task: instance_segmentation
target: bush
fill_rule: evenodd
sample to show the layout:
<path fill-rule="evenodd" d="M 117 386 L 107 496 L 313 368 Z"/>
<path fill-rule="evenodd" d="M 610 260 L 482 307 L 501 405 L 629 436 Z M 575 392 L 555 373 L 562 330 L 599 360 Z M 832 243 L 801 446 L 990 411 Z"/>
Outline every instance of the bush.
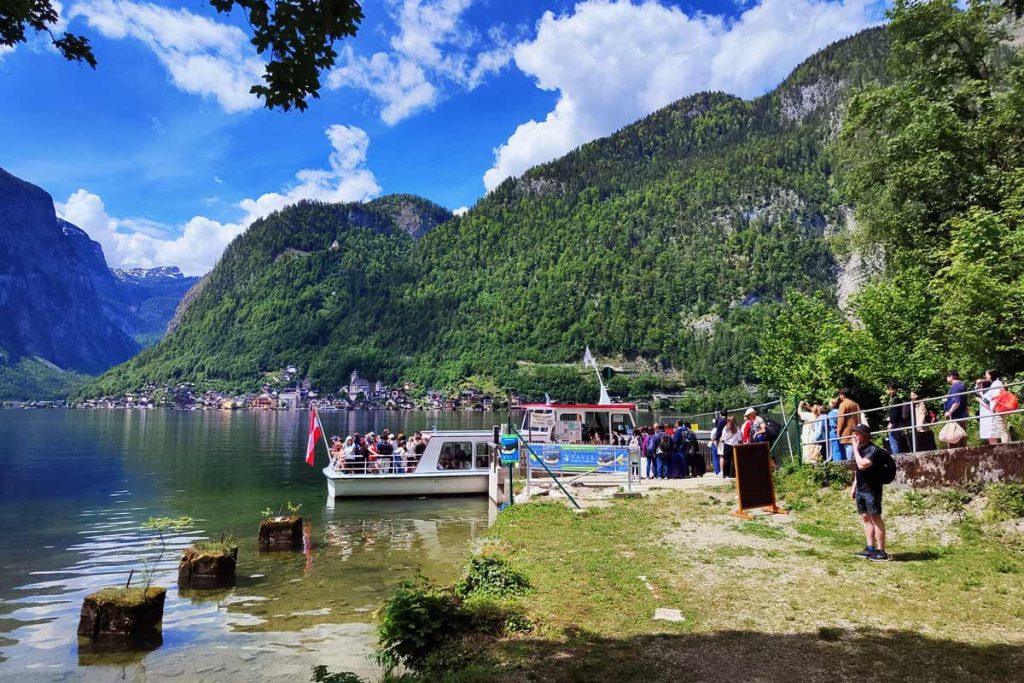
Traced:
<path fill-rule="evenodd" d="M 495 551 L 486 549 L 479 553 L 472 555 L 454 587 L 456 594 L 464 598 L 474 594 L 484 594 L 496 597 L 506 597 L 519 595 L 529 588 L 529 583 L 525 576 L 513 567 L 507 557 Z"/>
<path fill-rule="evenodd" d="M 798 493 L 810 493 L 822 488 L 828 488 L 840 490 L 853 484 L 853 470 L 838 463 L 831 462 L 815 465 L 802 464 L 791 460 L 778 469 L 775 474 L 777 487 L 783 491 Z"/>
<path fill-rule="evenodd" d="M 415 671 L 426 671 L 431 660 L 436 660 L 442 651 L 452 646 L 465 623 L 458 598 L 449 591 L 432 584 L 422 577 L 403 583 L 381 609 L 378 631 L 378 663 L 390 670 L 401 664 Z"/>
<path fill-rule="evenodd" d="M 1016 483 L 994 483 L 987 487 L 986 494 L 988 501 L 986 515 L 992 522 L 1024 517 L 1024 484 Z"/>
<path fill-rule="evenodd" d="M 378 627 L 378 662 L 390 672 L 400 665 L 414 672 L 433 677 L 472 665 L 480 659 L 481 648 L 472 642 L 480 637 L 499 637 L 507 633 L 517 633 L 531 630 L 533 626 L 515 598 L 529 588 L 528 579 L 515 569 L 498 548 L 485 546 L 480 552 L 471 555 L 455 586 L 450 588 L 436 586 L 423 578 L 405 582 L 383 606 Z"/>

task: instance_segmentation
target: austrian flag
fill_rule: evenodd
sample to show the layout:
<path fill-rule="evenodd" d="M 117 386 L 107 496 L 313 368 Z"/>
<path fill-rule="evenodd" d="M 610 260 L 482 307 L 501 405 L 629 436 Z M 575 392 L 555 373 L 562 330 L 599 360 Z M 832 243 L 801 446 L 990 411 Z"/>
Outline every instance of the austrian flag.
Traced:
<path fill-rule="evenodd" d="M 311 466 L 314 464 L 314 459 L 315 449 L 317 441 L 324 438 L 324 433 L 315 407 L 311 408 L 309 431 L 306 459 L 306 463 Z"/>

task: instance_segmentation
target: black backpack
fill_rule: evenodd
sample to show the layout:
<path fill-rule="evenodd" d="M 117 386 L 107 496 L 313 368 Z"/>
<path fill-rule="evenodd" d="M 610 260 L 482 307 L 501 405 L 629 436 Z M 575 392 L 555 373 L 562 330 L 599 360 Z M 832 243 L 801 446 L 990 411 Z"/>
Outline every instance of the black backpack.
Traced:
<path fill-rule="evenodd" d="M 897 465 L 892 455 L 884 449 L 879 448 L 874 461 L 873 466 L 878 468 L 877 478 L 880 483 L 884 485 L 892 483 L 895 479 L 897 472 Z"/>
<path fill-rule="evenodd" d="M 765 436 L 770 443 L 775 443 L 781 434 L 782 428 L 780 424 L 774 420 L 770 419 L 765 419 Z"/>
<path fill-rule="evenodd" d="M 393 455 L 393 448 L 389 441 L 384 440 L 379 443 L 377 447 L 377 453 L 380 455 Z"/>

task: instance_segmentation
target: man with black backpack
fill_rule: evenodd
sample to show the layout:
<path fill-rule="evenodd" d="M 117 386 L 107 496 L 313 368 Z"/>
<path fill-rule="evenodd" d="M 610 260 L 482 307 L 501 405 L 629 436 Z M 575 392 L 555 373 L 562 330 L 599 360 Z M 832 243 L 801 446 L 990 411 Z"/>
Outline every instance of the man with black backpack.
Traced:
<path fill-rule="evenodd" d="M 891 482 L 895 475 L 895 463 L 890 454 L 872 443 L 870 430 L 866 425 L 857 424 L 851 432 L 853 458 L 855 462 L 855 478 L 850 492 L 851 496 L 856 502 L 858 511 L 862 517 L 866 541 L 866 548 L 855 555 L 874 561 L 887 561 L 891 558 L 885 551 L 886 537 L 886 530 L 882 514 L 882 498 L 884 485 Z"/>

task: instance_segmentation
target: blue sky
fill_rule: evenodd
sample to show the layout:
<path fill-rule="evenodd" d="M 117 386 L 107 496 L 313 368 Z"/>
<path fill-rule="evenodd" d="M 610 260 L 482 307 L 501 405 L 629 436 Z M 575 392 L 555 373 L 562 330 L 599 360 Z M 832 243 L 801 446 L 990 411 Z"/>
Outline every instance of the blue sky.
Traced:
<path fill-rule="evenodd" d="M 579 2 L 527 0 L 367 0 L 358 37 L 338 43 L 339 67 L 324 76 L 325 89 L 306 112 L 268 112 L 246 92 L 263 67 L 236 18 L 219 16 L 202 1 L 63 0 L 61 23 L 91 38 L 100 65 L 94 70 L 64 61 L 39 39 L 0 54 L 0 166 L 52 193 L 58 210 L 102 243 L 110 265 L 178 265 L 193 275 L 209 270 L 227 243 L 258 217 L 303 197 L 352 202 L 394 192 L 418 193 L 452 209 L 471 206 L 502 179 L 560 155 L 692 92 L 716 88 L 749 98 L 773 87 L 800 61 L 827 44 L 881 20 L 883 5 L 875 0 L 583 0 Z"/>

